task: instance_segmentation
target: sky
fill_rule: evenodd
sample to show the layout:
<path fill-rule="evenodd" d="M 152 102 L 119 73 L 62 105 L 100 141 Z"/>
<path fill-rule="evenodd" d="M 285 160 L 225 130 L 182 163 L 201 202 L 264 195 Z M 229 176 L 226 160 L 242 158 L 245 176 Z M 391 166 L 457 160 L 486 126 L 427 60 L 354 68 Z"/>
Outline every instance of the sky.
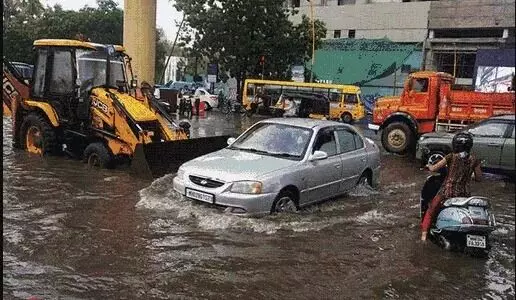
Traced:
<path fill-rule="evenodd" d="M 156 26 L 162 28 L 165 32 L 166 36 L 168 40 L 173 41 L 175 37 L 177 30 L 177 26 L 174 24 L 176 19 L 179 23 L 183 14 L 177 12 L 173 6 L 173 0 L 157 0 Z M 41 3 L 46 6 L 46 5 L 53 6 L 56 4 L 60 4 L 65 10 L 78 10 L 82 8 L 86 5 L 93 7 L 97 7 L 96 0 L 41 0 Z M 124 0 L 115 0 L 119 5 L 119 7 L 123 9 L 124 4 Z"/>

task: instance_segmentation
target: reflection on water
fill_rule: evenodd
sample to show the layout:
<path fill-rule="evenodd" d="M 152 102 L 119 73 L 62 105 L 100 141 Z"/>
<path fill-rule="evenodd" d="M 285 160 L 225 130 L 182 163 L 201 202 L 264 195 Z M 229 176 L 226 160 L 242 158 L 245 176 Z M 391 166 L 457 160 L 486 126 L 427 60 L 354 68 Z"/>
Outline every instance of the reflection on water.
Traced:
<path fill-rule="evenodd" d="M 381 187 L 376 190 L 365 187 L 354 189 L 345 196 L 305 208 L 297 213 L 254 218 L 242 218 L 184 199 L 172 190 L 172 175 L 167 175 L 152 182 L 133 177 L 120 170 L 89 171 L 80 161 L 63 158 L 39 158 L 12 149 L 10 141 L 10 121 L 4 117 L 3 192 L 3 295 L 5 299 L 26 299 L 34 295 L 44 299 L 202 299 L 442 299 L 514 299 L 515 290 L 514 275 L 515 223 L 514 184 L 506 184 L 494 178 L 474 186 L 473 193 L 490 196 L 499 226 L 492 236 L 493 248 L 487 259 L 477 259 L 455 253 L 446 252 L 431 243 L 424 245 L 418 242 L 418 216 L 419 190 L 426 175 L 411 159 L 385 155 L 382 160 Z M 234 125 L 230 122 L 209 120 L 196 122 L 194 116 L 193 126 L 195 134 L 227 133 L 240 126 L 249 126 L 253 123 L 243 118 Z M 204 133 L 199 128 L 202 122 L 217 122 L 212 126 L 204 126 Z"/>

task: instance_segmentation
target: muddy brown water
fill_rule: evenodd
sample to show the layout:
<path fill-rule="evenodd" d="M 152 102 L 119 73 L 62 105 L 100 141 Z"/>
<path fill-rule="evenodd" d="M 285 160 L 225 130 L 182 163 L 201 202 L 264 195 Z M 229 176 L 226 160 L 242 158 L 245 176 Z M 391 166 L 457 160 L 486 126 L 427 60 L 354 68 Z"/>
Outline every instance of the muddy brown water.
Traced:
<path fill-rule="evenodd" d="M 3 118 L 3 299 L 26 299 L 34 295 L 39 299 L 367 299 L 514 299 L 515 227 L 515 187 L 493 176 L 472 187 L 473 193 L 491 198 L 499 226 L 492 236 L 493 248 L 486 260 L 443 251 L 431 243 L 418 243 L 418 212 L 419 190 L 427 174 L 411 159 L 386 154 L 382 156 L 381 186 L 378 190 L 362 189 L 353 190 L 346 196 L 304 209 L 297 214 L 269 216 L 261 219 L 236 217 L 205 206 L 182 199 L 172 191 L 172 176 L 166 176 L 153 182 L 132 177 L 122 170 L 89 170 L 80 161 L 64 158 L 39 158 L 11 149 L 10 119 Z M 215 114 L 203 120 L 192 120 L 194 136 L 225 134 L 245 128 L 253 122 L 215 118 Z"/>

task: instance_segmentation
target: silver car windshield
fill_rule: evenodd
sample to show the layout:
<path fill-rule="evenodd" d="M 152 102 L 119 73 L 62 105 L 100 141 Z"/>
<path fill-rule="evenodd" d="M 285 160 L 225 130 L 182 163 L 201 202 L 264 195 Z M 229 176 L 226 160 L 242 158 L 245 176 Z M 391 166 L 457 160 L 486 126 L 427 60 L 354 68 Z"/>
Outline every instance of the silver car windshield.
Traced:
<path fill-rule="evenodd" d="M 243 136 L 237 140 L 231 145 L 230 149 L 235 149 L 259 153 L 262 154 L 287 158 L 297 159 L 301 159 L 306 151 L 309 142 L 312 135 L 312 130 L 310 129 L 282 124 L 266 123 L 262 123 L 257 125 L 250 130 Z"/>

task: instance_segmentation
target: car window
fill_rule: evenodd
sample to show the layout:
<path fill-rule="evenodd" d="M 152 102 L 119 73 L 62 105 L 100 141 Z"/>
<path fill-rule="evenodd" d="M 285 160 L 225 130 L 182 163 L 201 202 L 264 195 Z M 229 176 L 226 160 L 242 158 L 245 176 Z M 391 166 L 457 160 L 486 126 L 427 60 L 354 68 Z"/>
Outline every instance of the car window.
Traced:
<path fill-rule="evenodd" d="M 360 149 L 364 147 L 364 143 L 361 136 L 355 133 L 354 136 L 356 149 Z"/>
<path fill-rule="evenodd" d="M 337 154 L 335 135 L 333 130 L 324 130 L 319 132 L 313 147 L 313 149 L 312 154 L 316 151 L 322 151 L 326 152 L 328 156 L 331 156 Z"/>
<path fill-rule="evenodd" d="M 337 130 L 337 133 L 338 141 L 340 149 L 340 153 L 344 153 L 352 151 L 363 148 L 364 144 L 362 138 L 356 133 L 349 130 L 343 129 L 339 130 Z"/>
<path fill-rule="evenodd" d="M 257 125 L 247 132 L 230 146 L 232 148 L 265 152 L 271 154 L 287 154 L 301 158 L 305 152 L 312 135 L 312 130 L 304 128 L 281 124 L 267 123 L 262 123 Z"/>
<path fill-rule="evenodd" d="M 503 123 L 487 122 L 489 123 L 484 123 L 470 129 L 469 130 L 470 133 L 476 136 L 495 137 L 503 137 L 507 128 L 508 124 L 504 123 Z"/>

